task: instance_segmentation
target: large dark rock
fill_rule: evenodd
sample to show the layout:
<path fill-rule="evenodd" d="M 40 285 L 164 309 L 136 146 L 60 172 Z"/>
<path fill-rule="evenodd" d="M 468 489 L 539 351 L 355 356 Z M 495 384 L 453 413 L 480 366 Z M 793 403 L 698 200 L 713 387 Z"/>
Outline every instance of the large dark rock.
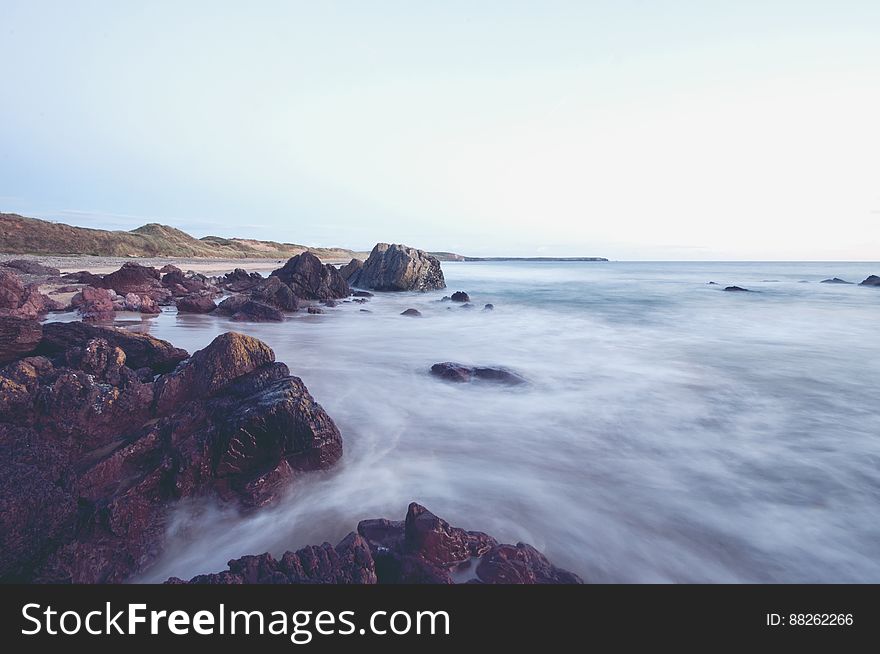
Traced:
<path fill-rule="evenodd" d="M 118 271 L 102 276 L 99 286 L 103 288 L 114 290 L 117 294 L 124 295 L 131 293 L 142 295 L 148 295 L 157 302 L 162 303 L 169 301 L 172 295 L 171 291 L 163 286 L 160 273 L 155 268 L 144 266 L 135 262 L 126 262 Z"/>
<path fill-rule="evenodd" d="M 20 273 L 27 275 L 45 277 L 57 277 L 61 274 L 59 269 L 41 264 L 37 261 L 28 259 L 21 259 L 19 260 L 11 260 L 3 262 L 1 265 L 5 267 L 14 269 Z"/>
<path fill-rule="evenodd" d="M 243 557 L 229 562 L 227 571 L 194 577 L 189 583 L 200 584 L 286 583 L 407 584 L 449 584 L 463 580 L 468 583 L 507 584 L 578 584 L 583 582 L 578 576 L 554 566 L 538 551 L 526 544 L 504 545 L 482 532 L 468 531 L 452 526 L 417 503 L 411 503 L 404 521 L 377 519 L 360 521 L 356 533 L 350 533 L 334 548 L 327 543 L 285 553 L 280 561 L 267 554 Z M 167 583 L 185 583 L 177 578 L 171 578 Z"/>
<path fill-rule="evenodd" d="M 420 317 L 422 316 L 421 312 L 414 308 L 409 308 L 405 310 L 399 315 L 409 317 Z"/>
<path fill-rule="evenodd" d="M 258 272 L 249 273 L 245 270 L 241 268 L 236 268 L 231 272 L 225 274 L 220 283 L 225 289 L 231 292 L 240 292 L 249 290 L 259 283 L 263 278 Z"/>
<path fill-rule="evenodd" d="M 36 351 L 40 355 L 54 357 L 93 339 L 100 338 L 121 349 L 126 355 L 127 365 L 134 369 L 148 368 L 155 374 L 169 372 L 175 369 L 178 364 L 189 357 L 188 351 L 175 347 L 166 341 L 145 334 L 141 334 L 118 328 L 93 326 L 80 322 L 61 323 L 55 322 L 43 325 L 43 337 Z"/>
<path fill-rule="evenodd" d="M 832 284 L 852 284 L 852 283 L 837 277 L 825 279 L 819 283 Z"/>
<path fill-rule="evenodd" d="M 296 311 L 298 308 L 298 300 L 293 290 L 277 276 L 270 276 L 268 279 L 260 281 L 250 290 L 250 298 L 255 301 L 268 305 L 283 311 Z"/>
<path fill-rule="evenodd" d="M 475 380 L 489 381 L 509 385 L 525 384 L 527 380 L 517 373 L 502 367 L 468 366 L 453 362 L 435 363 L 431 369 L 431 374 L 447 381 L 456 382 L 469 382 Z"/>
<path fill-rule="evenodd" d="M 218 307 L 213 299 L 207 295 L 196 294 L 180 298 L 176 302 L 178 313 L 201 313 L 201 314 L 213 312 Z"/>
<path fill-rule="evenodd" d="M 0 371 L 0 581 L 122 582 L 149 564 L 160 552 L 168 524 L 169 509 L 181 498 L 212 494 L 245 507 L 256 507 L 274 499 L 289 482 L 305 471 L 326 468 L 338 460 L 343 450 L 338 429 L 304 387 L 263 343 L 239 334 L 222 335 L 174 372 L 153 381 L 150 371 L 143 375 L 124 348 L 132 342 L 118 336 L 121 330 L 101 329 L 78 323 L 79 328 L 49 335 L 48 355 L 20 359 Z M 129 347 L 136 360 L 149 348 Z M 341 554 L 342 559 L 354 562 L 354 547 Z M 352 565 L 346 564 L 339 575 L 352 574 Z M 92 338 L 94 332 L 110 337 Z"/>
<path fill-rule="evenodd" d="M 310 252 L 306 251 L 289 259 L 283 267 L 272 272 L 271 276 L 277 277 L 291 288 L 294 294 L 299 298 L 311 300 L 316 300 L 348 297 L 350 293 L 349 285 L 334 266 L 327 264 L 322 264 L 318 258 Z"/>
<path fill-rule="evenodd" d="M 192 271 L 184 273 L 179 269 L 175 269 L 165 273 L 162 277 L 162 285 L 170 290 L 175 297 L 186 296 L 196 294 L 207 294 L 212 295 L 217 293 L 219 289 L 215 287 L 207 276 Z"/>
<path fill-rule="evenodd" d="M 356 278 L 356 277 L 363 268 L 364 261 L 354 258 L 349 263 L 339 268 L 340 275 L 351 285 Z"/>
<path fill-rule="evenodd" d="M 871 286 L 880 287 L 880 276 L 875 275 L 871 275 L 861 282 L 860 285 L 865 286 Z"/>
<path fill-rule="evenodd" d="M 0 365 L 4 364 L 22 357 L 35 350 L 42 337 L 42 326 L 38 320 L 6 316 L 0 316 Z"/>
<path fill-rule="evenodd" d="M 359 270 L 352 273 L 348 283 L 356 287 L 380 291 L 425 291 L 445 288 L 446 286 L 439 259 L 423 251 L 398 244 L 379 243 L 373 249 L 370 255 Z"/>
<path fill-rule="evenodd" d="M 738 286 L 728 286 L 723 289 L 723 290 L 727 292 L 753 292 L 748 289 Z"/>
<path fill-rule="evenodd" d="M 452 294 L 450 299 L 454 302 L 458 302 L 465 303 L 470 302 L 470 297 L 466 292 L 462 291 L 457 291 Z"/>

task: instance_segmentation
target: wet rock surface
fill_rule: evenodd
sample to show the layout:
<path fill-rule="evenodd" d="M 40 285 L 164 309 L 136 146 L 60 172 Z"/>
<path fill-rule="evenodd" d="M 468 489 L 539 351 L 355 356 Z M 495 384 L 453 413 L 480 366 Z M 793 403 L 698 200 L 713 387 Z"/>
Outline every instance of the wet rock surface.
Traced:
<path fill-rule="evenodd" d="M 379 243 L 373 249 L 367 260 L 356 270 L 352 269 L 348 281 L 350 285 L 360 288 L 379 291 L 427 291 L 445 288 L 446 286 L 439 260 L 426 252 L 400 244 Z M 353 262 L 346 267 L 353 266 Z"/>
<path fill-rule="evenodd" d="M 292 376 L 264 343 L 234 332 L 222 335 L 192 357 L 159 339 L 78 323 L 50 323 L 31 356 L 17 359 L 0 370 L 0 581 L 121 582 L 148 565 L 161 550 L 169 507 L 182 498 L 211 494 L 250 508 L 272 501 L 281 489 L 304 471 L 327 468 L 340 458 L 343 447 L 338 429 L 298 378 Z M 166 369 L 183 358 L 173 373 Z"/>
<path fill-rule="evenodd" d="M 218 308 L 212 297 L 205 295 L 196 294 L 184 297 L 177 300 L 176 304 L 178 312 L 183 313 L 200 313 L 198 314 L 210 313 Z"/>
<path fill-rule="evenodd" d="M 0 366 L 34 351 L 42 338 L 42 325 L 38 320 L 7 316 L 0 316 Z"/>
<path fill-rule="evenodd" d="M 431 374 L 447 381 L 465 383 L 477 380 L 488 381 L 508 385 L 517 385 L 527 383 L 526 379 L 517 373 L 502 367 L 490 367 L 470 366 L 453 362 L 435 363 L 431 369 Z"/>
<path fill-rule="evenodd" d="M 532 546 L 522 543 L 511 545 L 500 544 L 488 534 L 454 527 L 417 503 L 411 503 L 403 521 L 380 519 L 364 520 L 334 548 L 328 543 L 285 553 L 279 561 L 268 554 L 243 557 L 229 562 L 227 571 L 194 577 L 187 583 L 206 584 L 279 583 L 437 584 L 453 584 L 455 579 L 465 579 L 466 583 L 503 584 L 579 584 L 584 582 L 576 575 L 556 567 Z M 177 578 L 171 578 L 168 583 L 185 583 Z"/>
<path fill-rule="evenodd" d="M 289 259 L 283 267 L 272 272 L 270 277 L 276 277 L 290 287 L 294 295 L 298 298 L 309 300 L 336 299 L 347 297 L 350 293 L 349 285 L 342 276 L 337 268 L 329 264 L 323 264 L 315 255 L 307 251 Z"/>
<path fill-rule="evenodd" d="M 861 282 L 860 285 L 865 286 L 869 286 L 880 287 L 880 276 L 875 275 L 871 275 Z"/>

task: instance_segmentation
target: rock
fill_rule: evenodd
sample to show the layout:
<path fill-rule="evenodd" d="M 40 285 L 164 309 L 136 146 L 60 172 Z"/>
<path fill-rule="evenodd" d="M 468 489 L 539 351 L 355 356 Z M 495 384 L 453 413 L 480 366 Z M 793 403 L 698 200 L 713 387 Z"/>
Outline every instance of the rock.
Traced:
<path fill-rule="evenodd" d="M 175 297 L 197 294 L 213 294 L 218 291 L 210 282 L 210 280 L 204 275 L 190 271 L 186 274 L 178 269 L 165 273 L 162 277 L 162 285 L 170 290 Z"/>
<path fill-rule="evenodd" d="M 0 316 L 16 317 L 30 319 L 38 318 L 44 315 L 47 311 L 57 309 L 59 305 L 46 296 L 42 295 L 37 284 L 24 285 L 18 275 L 11 269 L 0 267 Z"/>
<path fill-rule="evenodd" d="M 346 264 L 339 269 L 340 274 L 351 286 L 359 273 L 363 269 L 364 262 L 359 259 L 354 258 L 347 264 Z"/>
<path fill-rule="evenodd" d="M 3 262 L 1 265 L 8 268 L 11 268 L 21 273 L 28 275 L 48 277 L 56 277 L 60 276 L 60 270 L 56 268 L 44 265 L 34 260 L 21 259 L 19 260 L 11 260 Z"/>
<path fill-rule="evenodd" d="M 470 302 L 470 297 L 466 292 L 462 291 L 457 291 L 452 294 L 450 299 L 454 302 L 461 302 L 463 303 Z"/>
<path fill-rule="evenodd" d="M 318 546 L 309 546 L 294 552 L 286 551 L 280 561 L 267 554 L 247 556 L 228 562 L 229 570 L 221 573 L 195 576 L 189 583 L 194 584 L 377 584 L 375 565 L 366 541 L 353 531 L 334 548 L 328 543 Z M 166 583 L 188 583 L 173 577 Z"/>
<path fill-rule="evenodd" d="M 358 298 L 367 298 L 374 297 L 374 294 L 367 291 L 357 290 L 352 291 L 352 296 Z"/>
<path fill-rule="evenodd" d="M 413 317 L 420 317 L 423 315 L 416 309 L 412 308 L 408 308 L 399 315 Z"/>
<path fill-rule="evenodd" d="M 169 301 L 173 293 L 162 285 L 160 273 L 155 268 L 144 266 L 134 262 L 127 262 L 117 271 L 103 276 L 99 284 L 102 288 L 115 290 L 118 294 L 125 295 L 129 293 L 135 293 L 139 295 L 147 295 L 159 303 Z M 173 272 L 166 275 L 173 275 Z"/>
<path fill-rule="evenodd" d="M 322 299 L 321 304 L 327 307 L 332 308 L 337 306 L 337 301 L 332 299 L 326 299 L 328 300 L 323 300 Z"/>
<path fill-rule="evenodd" d="M 225 315 L 232 315 L 238 312 L 250 299 L 245 295 L 233 295 L 220 302 L 217 308 L 218 313 Z"/>
<path fill-rule="evenodd" d="M 287 553 L 278 561 L 269 554 L 243 557 L 229 562 L 227 571 L 193 577 L 188 584 L 215 584 L 320 583 L 327 584 L 449 584 L 454 583 L 452 573 L 468 567 L 474 559 L 480 559 L 470 582 L 493 584 L 541 584 L 584 583 L 578 576 L 554 566 L 538 551 L 526 544 L 504 545 L 482 532 L 468 531 L 452 526 L 417 503 L 410 503 L 404 522 L 381 519 L 364 520 L 358 524 L 357 533 L 350 533 L 334 548 L 327 543 Z M 186 583 L 177 578 L 170 578 L 167 583 Z"/>
<path fill-rule="evenodd" d="M 448 381 L 457 382 L 469 382 L 475 379 L 479 380 L 495 382 L 508 385 L 517 385 L 527 383 L 527 380 L 517 373 L 507 369 L 498 367 L 472 367 L 453 362 L 445 362 L 432 365 L 431 374 Z"/>
<path fill-rule="evenodd" d="M 38 320 L 7 316 L 0 316 L 0 365 L 4 364 L 22 357 L 35 350 L 42 337 L 42 326 Z"/>
<path fill-rule="evenodd" d="M 320 307 L 310 306 L 306 309 L 309 314 L 324 314 L 323 310 Z"/>
<path fill-rule="evenodd" d="M 43 325 L 43 336 L 36 353 L 49 357 L 54 357 L 73 347 L 77 347 L 95 338 L 106 340 L 110 344 L 120 348 L 126 355 L 127 365 L 135 369 L 148 368 L 155 374 L 169 372 L 175 369 L 178 363 L 188 358 L 189 354 L 184 350 L 173 346 L 166 341 L 151 336 L 113 327 L 99 327 L 79 322 L 60 323 L 54 322 Z"/>
<path fill-rule="evenodd" d="M 875 275 L 871 275 L 859 284 L 865 286 L 869 286 L 880 287 L 880 276 Z"/>
<path fill-rule="evenodd" d="M 497 545 L 491 548 L 480 561 L 476 570 L 477 577 L 480 582 L 490 584 L 580 584 L 584 582 L 576 575 L 551 564 L 544 555 L 531 546 L 523 543 L 515 545 Z"/>
<path fill-rule="evenodd" d="M 381 291 L 425 291 L 445 288 L 445 282 L 439 260 L 426 252 L 398 244 L 379 243 L 374 248 L 360 270 L 354 274 L 349 281 L 351 285 L 367 289 Z"/>
<path fill-rule="evenodd" d="M 259 302 L 246 300 L 231 317 L 232 321 L 243 322 L 280 322 L 284 320 L 284 314 L 275 308 Z"/>
<path fill-rule="evenodd" d="M 359 311 L 362 313 L 372 313 L 372 311 L 364 308 L 361 308 Z"/>
<path fill-rule="evenodd" d="M 461 309 L 473 309 L 474 305 L 472 303 L 468 302 L 463 304 L 462 304 L 458 307 Z"/>
<path fill-rule="evenodd" d="M 67 273 L 61 276 L 62 280 L 89 285 L 95 287 L 101 287 L 103 275 L 97 275 L 87 271 L 81 271 L 77 272 Z"/>
<path fill-rule="evenodd" d="M 175 272 L 178 273 L 184 272 L 178 267 L 172 264 L 165 264 L 159 271 L 162 275 Z"/>
<path fill-rule="evenodd" d="M 161 551 L 171 509 L 178 499 L 209 495 L 249 508 L 272 501 L 301 472 L 329 467 L 341 457 L 342 444 L 338 429 L 301 382 L 261 342 L 239 334 L 222 335 L 176 370 L 153 381 L 150 373 L 137 370 L 125 349 L 138 335 L 121 336 L 122 330 L 58 323 L 45 326 L 56 327 L 50 357 L 27 357 L 0 369 L 0 553 L 0 581 L 34 582 L 119 583 L 145 568 Z M 336 575 L 339 581 L 371 580 L 369 548 L 353 537 L 337 552 L 339 565 L 319 570 L 306 553 L 300 558 L 302 577 L 317 581 Z M 145 347 L 129 347 L 133 356 L 143 357 Z M 363 576 L 355 576 L 356 564 L 363 566 Z M 90 338 L 95 332 L 109 338 Z"/>
<path fill-rule="evenodd" d="M 311 300 L 342 298 L 350 295 L 349 285 L 334 266 L 327 264 L 322 264 L 318 258 L 310 252 L 306 251 L 289 259 L 283 267 L 272 272 L 270 276 L 276 277 L 289 286 L 296 297 Z"/>
<path fill-rule="evenodd" d="M 369 299 L 364 297 L 354 297 L 352 301 L 359 304 L 363 304 L 369 301 Z"/>
<path fill-rule="evenodd" d="M 221 285 L 228 290 L 232 292 L 240 292 L 249 290 L 262 281 L 263 277 L 258 272 L 249 273 L 245 270 L 241 268 L 237 268 L 230 273 L 226 273 L 224 277 L 221 281 Z"/>
<path fill-rule="evenodd" d="M 837 277 L 832 278 L 823 280 L 819 283 L 834 284 L 852 284 L 852 283 Z"/>
<path fill-rule="evenodd" d="M 265 280 L 262 280 L 253 287 L 250 293 L 250 298 L 255 301 L 262 303 L 283 311 L 296 311 L 298 308 L 298 301 L 294 291 L 277 276 L 271 276 Z"/>
<path fill-rule="evenodd" d="M 490 303 L 484 304 L 483 311 L 490 311 L 494 310 L 494 305 Z"/>
<path fill-rule="evenodd" d="M 149 295 L 140 296 L 140 312 L 143 314 L 157 314 L 161 313 L 161 309 L 157 302 Z"/>
<path fill-rule="evenodd" d="M 710 281 L 706 284 L 711 285 L 718 285 L 717 282 L 711 281 Z"/>
<path fill-rule="evenodd" d="M 723 289 L 724 291 L 731 292 L 754 292 L 742 287 L 736 286 L 728 286 Z"/>
<path fill-rule="evenodd" d="M 103 288 L 95 288 L 90 286 L 86 286 L 77 294 L 72 298 L 72 305 L 80 310 L 83 321 L 90 322 L 103 322 L 112 321 L 115 316 L 115 310 L 113 298 L 108 290 Z"/>
<path fill-rule="evenodd" d="M 217 307 L 214 301 L 211 297 L 206 295 L 195 294 L 178 299 L 176 303 L 178 312 L 181 313 L 199 313 L 201 314 L 213 312 Z"/>

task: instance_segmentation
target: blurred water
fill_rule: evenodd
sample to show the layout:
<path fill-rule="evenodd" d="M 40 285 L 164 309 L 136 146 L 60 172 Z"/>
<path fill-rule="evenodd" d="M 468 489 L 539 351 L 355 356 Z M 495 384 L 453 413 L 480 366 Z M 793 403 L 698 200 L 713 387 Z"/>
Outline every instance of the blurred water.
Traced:
<path fill-rule="evenodd" d="M 879 264 L 775 263 L 486 263 L 443 263 L 449 290 L 467 290 L 477 306 L 472 312 L 437 301 L 444 293 L 378 295 L 365 305 L 343 304 L 316 317 L 298 313 L 282 324 L 240 324 L 216 316 L 178 316 L 171 312 L 145 322 L 151 333 L 194 352 L 224 330 L 244 331 L 266 341 L 305 383 L 338 424 L 345 440 L 344 460 L 332 471 L 303 476 L 280 504 L 244 518 L 228 508 L 191 504 L 178 509 L 167 553 L 144 579 L 150 581 L 224 569 L 229 558 L 340 539 L 364 517 L 403 518 L 408 502 L 416 499 L 457 526 L 485 531 L 506 542 L 529 541 L 558 564 L 596 582 L 880 582 L 880 413 L 878 409 L 880 289 L 817 283 L 835 275 L 855 282 L 880 271 Z M 428 375 L 431 364 L 445 360 L 509 366 L 530 379 L 527 387 L 447 384 Z M 749 294 L 722 292 L 730 283 L 761 291 Z M 421 320 L 397 315 L 408 306 L 422 311 Z M 479 311 L 487 301 L 496 305 L 493 312 Z"/>

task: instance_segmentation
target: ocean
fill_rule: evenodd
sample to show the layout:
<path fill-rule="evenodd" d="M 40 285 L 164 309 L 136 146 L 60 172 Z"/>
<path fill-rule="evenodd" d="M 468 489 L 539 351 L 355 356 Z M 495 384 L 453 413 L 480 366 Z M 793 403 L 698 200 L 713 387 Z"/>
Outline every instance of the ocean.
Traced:
<path fill-rule="evenodd" d="M 344 437 L 344 459 L 331 471 L 301 476 L 280 503 L 247 516 L 211 503 L 187 503 L 176 508 L 165 555 L 138 581 L 155 581 L 223 570 L 228 559 L 267 551 L 277 554 L 309 544 L 336 543 L 366 517 L 402 518 L 410 501 L 417 501 L 456 526 L 488 532 L 503 542 L 528 542 L 589 582 L 880 582 L 880 338 L 880 288 L 818 283 L 832 276 L 856 282 L 880 271 L 880 263 L 815 263 L 445 262 L 446 292 L 378 294 L 366 304 L 343 303 L 320 316 L 298 312 L 281 324 L 242 324 L 218 316 L 176 315 L 173 309 L 135 326 L 193 352 L 226 330 L 242 331 L 266 341 L 336 421 Z M 506 366 L 528 379 L 527 385 L 450 384 L 428 374 L 432 364 L 445 361 Z M 469 292 L 475 308 L 468 310 L 439 299 L 457 289 Z M 421 319 L 398 315 L 410 306 L 422 312 Z M 723 292 L 729 284 L 752 289 L 754 293 Z"/>

